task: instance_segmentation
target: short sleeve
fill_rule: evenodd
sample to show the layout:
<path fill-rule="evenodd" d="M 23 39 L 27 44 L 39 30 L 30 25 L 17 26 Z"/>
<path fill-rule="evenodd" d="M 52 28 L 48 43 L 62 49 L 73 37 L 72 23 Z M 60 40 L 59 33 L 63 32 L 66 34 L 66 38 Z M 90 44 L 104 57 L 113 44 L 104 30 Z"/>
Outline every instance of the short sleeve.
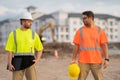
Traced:
<path fill-rule="evenodd" d="M 43 46 L 37 33 L 35 33 L 35 40 L 34 45 L 36 50 L 38 51 L 43 50 Z"/>
<path fill-rule="evenodd" d="M 73 43 L 76 44 L 80 44 L 81 43 L 80 34 L 80 30 L 77 30 L 74 36 Z"/>
<path fill-rule="evenodd" d="M 6 45 L 5 50 L 8 51 L 14 52 L 15 51 L 15 47 L 14 40 L 13 32 L 11 32 L 8 37 L 8 39 Z"/>
<path fill-rule="evenodd" d="M 108 43 L 108 40 L 105 32 L 102 28 L 100 34 L 100 44 Z"/>

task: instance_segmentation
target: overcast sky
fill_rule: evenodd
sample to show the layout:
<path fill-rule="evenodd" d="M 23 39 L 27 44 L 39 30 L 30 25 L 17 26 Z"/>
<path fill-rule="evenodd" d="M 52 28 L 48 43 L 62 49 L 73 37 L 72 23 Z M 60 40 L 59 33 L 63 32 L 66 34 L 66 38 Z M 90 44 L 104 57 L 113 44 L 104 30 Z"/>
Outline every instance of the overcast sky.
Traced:
<path fill-rule="evenodd" d="M 80 13 L 86 10 L 91 10 L 96 13 L 102 13 L 114 15 L 120 17 L 120 0 L 1 0 L 0 3 L 0 20 L 5 19 L 9 17 L 12 17 L 17 14 L 21 12 L 27 7 L 31 5 L 37 7 L 38 11 L 45 13 L 51 13 L 55 11 L 59 11 L 72 12 L 80 12 Z"/>

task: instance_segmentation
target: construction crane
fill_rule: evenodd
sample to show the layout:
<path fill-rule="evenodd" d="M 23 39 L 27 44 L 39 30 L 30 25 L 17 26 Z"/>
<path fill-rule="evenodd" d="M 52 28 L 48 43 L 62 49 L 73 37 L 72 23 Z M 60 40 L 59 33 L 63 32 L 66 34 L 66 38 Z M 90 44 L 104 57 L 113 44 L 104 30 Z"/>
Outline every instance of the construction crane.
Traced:
<path fill-rule="evenodd" d="M 54 29 L 54 22 L 53 21 L 49 21 L 48 23 L 40 27 L 38 35 L 40 36 L 42 42 L 42 34 L 46 29 L 50 28 L 52 37 L 53 42 L 56 42 L 55 34 Z"/>

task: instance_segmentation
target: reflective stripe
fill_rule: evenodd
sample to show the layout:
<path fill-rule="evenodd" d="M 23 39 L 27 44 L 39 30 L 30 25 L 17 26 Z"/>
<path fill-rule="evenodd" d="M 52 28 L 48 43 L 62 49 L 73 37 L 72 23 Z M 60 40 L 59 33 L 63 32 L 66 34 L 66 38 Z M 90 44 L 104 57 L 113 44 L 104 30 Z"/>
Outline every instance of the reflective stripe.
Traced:
<path fill-rule="evenodd" d="M 16 30 L 13 31 L 15 46 L 16 46 L 15 53 L 14 55 L 35 55 L 32 53 L 17 53 L 17 45 L 16 34 Z M 35 34 L 32 30 L 32 39 L 34 39 L 34 36 Z"/>
<path fill-rule="evenodd" d="M 83 42 L 82 42 L 80 47 L 79 52 L 81 51 L 88 50 L 100 50 L 100 48 L 98 46 L 98 40 L 95 41 L 96 45 L 96 47 L 86 47 L 88 48 L 84 47 L 84 43 L 83 45 L 84 42 L 83 37 L 83 30 L 84 29 L 80 28 L 80 33 L 81 39 Z M 99 26 L 98 29 L 98 35 L 100 32 L 101 28 Z"/>
<path fill-rule="evenodd" d="M 34 39 L 34 37 L 35 33 L 32 31 L 32 39 Z"/>
<path fill-rule="evenodd" d="M 80 28 L 80 36 L 82 37 L 83 30 L 84 29 Z"/>
<path fill-rule="evenodd" d="M 83 50 L 81 51 L 86 50 L 99 50 L 101 49 L 96 47 L 94 48 L 90 47 L 86 48 L 81 47 L 80 50 L 80 51 Z"/>
<path fill-rule="evenodd" d="M 17 52 L 17 47 L 16 36 L 16 30 L 13 31 L 14 36 L 14 40 L 15 44 L 16 47 L 15 52 Z"/>
<path fill-rule="evenodd" d="M 102 28 L 98 27 L 98 35 L 100 33 L 101 29 Z"/>
<path fill-rule="evenodd" d="M 34 54 L 32 53 L 14 53 L 14 56 L 34 56 Z"/>
<path fill-rule="evenodd" d="M 83 30 L 81 26 L 80 30 L 80 34 L 82 42 L 83 41 L 81 45 L 82 48 L 84 46 L 83 42 L 84 44 L 83 35 Z"/>

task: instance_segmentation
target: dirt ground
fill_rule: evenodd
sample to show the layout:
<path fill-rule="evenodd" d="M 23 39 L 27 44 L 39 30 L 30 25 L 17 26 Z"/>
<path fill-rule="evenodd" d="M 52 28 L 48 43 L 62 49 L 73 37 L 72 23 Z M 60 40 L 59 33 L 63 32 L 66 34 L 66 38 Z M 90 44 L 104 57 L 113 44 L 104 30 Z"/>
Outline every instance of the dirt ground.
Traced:
<path fill-rule="evenodd" d="M 37 72 L 38 80 L 70 80 L 70 79 L 67 72 L 68 66 L 71 61 L 72 55 L 72 54 L 65 53 L 61 53 L 59 54 L 59 58 L 55 58 L 54 55 L 55 54 L 50 54 L 50 55 L 46 53 L 44 53 L 42 58 L 36 67 L 37 68 Z M 104 75 L 104 80 L 120 80 L 120 55 L 113 55 L 115 56 L 110 56 L 110 64 L 108 68 L 107 69 L 103 69 Z M 0 54 L 0 80 L 12 80 L 12 73 L 10 71 L 6 70 L 7 60 L 7 54 Z M 87 79 L 88 80 L 94 80 L 91 73 L 90 73 Z"/>

